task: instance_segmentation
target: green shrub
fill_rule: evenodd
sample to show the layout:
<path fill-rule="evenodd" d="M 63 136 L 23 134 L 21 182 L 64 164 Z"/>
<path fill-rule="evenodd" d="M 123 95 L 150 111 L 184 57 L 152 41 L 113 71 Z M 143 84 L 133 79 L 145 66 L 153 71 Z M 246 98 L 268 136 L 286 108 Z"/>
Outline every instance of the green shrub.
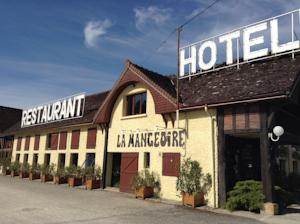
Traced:
<path fill-rule="evenodd" d="M 228 193 L 228 199 L 226 205 L 226 209 L 230 210 L 231 211 L 237 210 L 256 211 L 262 208 L 265 196 L 264 196 L 261 182 L 252 180 L 247 180 L 245 181 L 240 181 L 236 183 L 233 190 Z"/>
<path fill-rule="evenodd" d="M 134 178 L 132 182 L 132 186 L 136 189 L 138 189 L 142 187 L 159 187 L 159 181 L 157 175 L 153 172 L 150 173 L 148 170 L 143 170 L 139 172 L 138 173 Z"/>
<path fill-rule="evenodd" d="M 72 177 L 81 178 L 83 175 L 83 169 L 80 167 L 74 166 L 76 165 L 72 165 L 68 167 L 66 167 L 66 172 L 68 176 Z"/>
<path fill-rule="evenodd" d="M 19 173 L 20 171 L 21 164 L 17 161 L 13 161 L 15 162 L 12 162 L 10 166 L 10 170 L 16 173 Z"/>
<path fill-rule="evenodd" d="M 189 158 L 185 159 L 181 165 L 179 177 L 177 178 L 176 187 L 177 191 L 193 194 L 201 192 L 205 194 L 210 190 L 212 184 L 211 175 L 209 174 L 203 174 L 202 169 L 198 161 L 192 160 Z"/>
<path fill-rule="evenodd" d="M 84 170 L 84 174 L 86 178 L 93 179 L 101 180 L 102 176 L 102 172 L 101 167 L 97 166 L 98 167 L 90 166 L 88 168 L 87 166 Z"/>
<path fill-rule="evenodd" d="M 24 173 L 29 173 L 30 169 L 30 167 L 29 163 L 25 162 L 27 163 L 23 163 L 21 166 L 20 171 Z"/>
<path fill-rule="evenodd" d="M 55 164 L 51 163 L 53 164 L 49 165 L 43 164 L 40 168 L 40 173 L 43 175 L 52 175 L 53 172 L 55 167 Z"/>

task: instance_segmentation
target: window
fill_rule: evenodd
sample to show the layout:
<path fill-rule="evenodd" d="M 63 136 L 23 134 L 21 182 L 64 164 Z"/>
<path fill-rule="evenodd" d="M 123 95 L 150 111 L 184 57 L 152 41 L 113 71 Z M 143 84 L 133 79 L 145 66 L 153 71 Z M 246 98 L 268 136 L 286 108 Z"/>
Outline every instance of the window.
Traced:
<path fill-rule="evenodd" d="M 279 160 L 279 165 L 280 171 L 282 174 L 286 174 L 286 160 L 282 159 Z"/>
<path fill-rule="evenodd" d="M 163 153 L 163 168 L 162 172 L 163 176 L 175 176 L 175 177 L 179 176 L 180 166 L 180 153 Z"/>
<path fill-rule="evenodd" d="M 21 149 L 22 137 L 18 137 L 17 144 L 17 151 L 20 151 Z"/>
<path fill-rule="evenodd" d="M 50 133 L 52 134 L 48 134 L 48 141 L 47 145 L 48 143 L 47 147 L 48 146 L 47 148 L 49 149 L 56 150 L 58 146 L 58 133 Z"/>
<path fill-rule="evenodd" d="M 87 143 L 87 147 L 88 149 L 95 148 L 96 146 L 96 139 L 97 129 L 95 128 L 90 128 L 89 130 L 88 128 Z"/>
<path fill-rule="evenodd" d="M 142 93 L 127 96 L 127 107 L 126 105 L 127 110 L 126 114 L 127 116 L 131 115 L 142 114 L 146 113 L 146 105 L 147 97 L 146 92 Z"/>
<path fill-rule="evenodd" d="M 85 167 L 90 167 L 95 165 L 95 153 L 87 153 L 86 156 Z"/>
<path fill-rule="evenodd" d="M 58 157 L 58 168 L 64 168 L 65 166 L 65 154 L 64 153 L 60 153 Z"/>
<path fill-rule="evenodd" d="M 293 173 L 296 174 L 298 173 L 298 161 L 293 161 Z"/>
<path fill-rule="evenodd" d="M 78 154 L 76 153 L 71 153 L 70 162 L 70 166 L 75 165 L 73 166 L 78 166 Z"/>
<path fill-rule="evenodd" d="M 80 130 L 76 130 L 72 131 L 71 147 L 71 149 L 78 149 L 79 147 L 79 146 Z"/>
<path fill-rule="evenodd" d="M 33 160 L 32 165 L 35 166 L 38 164 L 38 154 L 33 154 Z"/>
<path fill-rule="evenodd" d="M 29 150 L 30 142 L 30 136 L 26 136 L 25 141 L 25 150 L 28 151 Z"/>
<path fill-rule="evenodd" d="M 50 164 L 50 154 L 45 154 L 44 160 L 44 164 L 47 166 L 51 165 Z"/>
<path fill-rule="evenodd" d="M 28 163 L 28 154 L 24 154 L 23 163 Z"/>
<path fill-rule="evenodd" d="M 66 149 L 67 137 L 67 132 L 62 132 L 60 133 L 59 144 L 59 149 Z"/>
<path fill-rule="evenodd" d="M 144 168 L 150 168 L 150 153 L 149 152 L 145 152 L 144 155 Z"/>
<path fill-rule="evenodd" d="M 16 160 L 15 161 L 19 162 L 20 160 L 20 154 L 16 154 Z"/>
<path fill-rule="evenodd" d="M 34 146 L 34 150 L 39 150 L 40 136 L 41 135 L 36 135 L 35 138 Z"/>

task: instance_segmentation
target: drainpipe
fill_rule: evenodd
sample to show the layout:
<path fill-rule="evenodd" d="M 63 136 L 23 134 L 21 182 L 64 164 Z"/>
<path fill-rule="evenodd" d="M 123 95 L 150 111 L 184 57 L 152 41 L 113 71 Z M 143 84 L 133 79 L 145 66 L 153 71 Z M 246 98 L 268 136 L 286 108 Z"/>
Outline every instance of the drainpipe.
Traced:
<path fill-rule="evenodd" d="M 108 139 L 109 130 L 109 126 L 108 123 L 105 127 L 105 136 L 104 149 L 103 160 L 103 164 L 102 168 L 103 166 L 102 181 L 102 188 L 104 189 L 106 186 L 106 181 L 107 165 L 107 155 Z"/>
<path fill-rule="evenodd" d="M 215 132 L 214 123 L 215 119 L 209 111 L 207 105 L 205 105 L 204 109 L 207 115 L 210 117 L 211 121 L 211 138 L 212 142 L 213 164 L 213 195 L 214 193 L 213 201 L 214 207 L 218 207 L 216 205 L 216 179 L 215 170 L 216 172 L 215 165 Z"/>

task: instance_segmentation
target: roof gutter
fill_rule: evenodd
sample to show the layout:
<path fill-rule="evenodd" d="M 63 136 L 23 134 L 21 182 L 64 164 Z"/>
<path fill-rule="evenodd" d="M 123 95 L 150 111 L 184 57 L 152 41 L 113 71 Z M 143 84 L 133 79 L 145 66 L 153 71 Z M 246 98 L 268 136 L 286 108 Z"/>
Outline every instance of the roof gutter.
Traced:
<path fill-rule="evenodd" d="M 206 107 L 215 107 L 231 105 L 245 103 L 251 103 L 261 101 L 267 100 L 280 99 L 288 98 L 288 96 L 286 95 L 278 95 L 280 96 L 267 97 L 254 99 L 246 100 L 237 101 L 222 103 L 214 104 L 204 105 L 188 107 L 184 108 L 181 108 L 178 110 L 182 111 L 189 110 L 200 109 L 204 109 Z"/>

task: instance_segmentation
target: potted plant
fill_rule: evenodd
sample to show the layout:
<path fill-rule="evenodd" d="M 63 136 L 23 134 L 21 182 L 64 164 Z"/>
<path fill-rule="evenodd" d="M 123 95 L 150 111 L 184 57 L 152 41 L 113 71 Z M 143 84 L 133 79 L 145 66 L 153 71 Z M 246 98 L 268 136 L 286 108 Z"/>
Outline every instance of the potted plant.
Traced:
<path fill-rule="evenodd" d="M 211 175 L 209 174 L 204 175 L 201 167 L 198 161 L 192 160 L 189 158 L 184 160 L 182 164 L 180 169 L 180 173 L 177 179 L 176 185 L 177 191 L 180 191 L 182 196 L 182 205 L 190 205 L 194 208 L 200 205 L 204 205 L 205 201 L 204 197 L 210 189 L 212 184 Z"/>
<path fill-rule="evenodd" d="M 86 168 L 85 167 L 84 173 L 85 179 L 86 177 L 85 183 L 86 189 L 90 190 L 97 189 L 101 187 L 101 182 L 102 174 L 101 167 L 97 167 L 95 168 L 94 166 L 90 166 Z"/>
<path fill-rule="evenodd" d="M 70 166 L 66 168 L 68 176 L 68 183 L 69 187 L 73 187 L 82 185 L 82 179 L 83 175 L 82 170 L 81 168 L 74 165 L 73 165 L 71 166 Z"/>
<path fill-rule="evenodd" d="M 53 172 L 54 184 L 64 184 L 68 183 L 68 179 L 67 177 L 66 170 L 63 168 L 58 168 Z"/>
<path fill-rule="evenodd" d="M 2 174 L 5 175 L 10 175 L 10 166 L 11 162 L 10 160 L 12 159 L 8 158 L 5 158 L 1 159 Z"/>
<path fill-rule="evenodd" d="M 53 173 L 54 168 L 54 164 L 52 163 L 53 164 L 49 165 L 44 164 L 41 166 L 40 173 L 41 182 L 45 182 L 52 181 L 53 179 L 52 173 Z"/>
<path fill-rule="evenodd" d="M 11 172 L 11 176 L 14 177 L 19 175 L 21 164 L 17 161 L 15 161 L 11 163 L 10 168 Z"/>
<path fill-rule="evenodd" d="M 135 194 L 136 198 L 141 198 L 143 199 L 153 197 L 154 193 L 154 187 L 158 185 L 159 185 L 159 183 L 157 179 L 155 174 L 152 171 L 151 173 L 147 170 L 143 170 L 139 172 L 138 173 L 134 178 L 132 182 L 132 186 L 133 186 L 135 190 Z"/>
<path fill-rule="evenodd" d="M 40 179 L 40 174 L 41 166 L 38 164 L 36 164 L 30 167 L 29 178 L 31 180 Z"/>
<path fill-rule="evenodd" d="M 20 168 L 20 170 L 19 177 L 22 178 L 27 178 L 29 177 L 30 165 L 26 162 L 22 164 Z"/>

